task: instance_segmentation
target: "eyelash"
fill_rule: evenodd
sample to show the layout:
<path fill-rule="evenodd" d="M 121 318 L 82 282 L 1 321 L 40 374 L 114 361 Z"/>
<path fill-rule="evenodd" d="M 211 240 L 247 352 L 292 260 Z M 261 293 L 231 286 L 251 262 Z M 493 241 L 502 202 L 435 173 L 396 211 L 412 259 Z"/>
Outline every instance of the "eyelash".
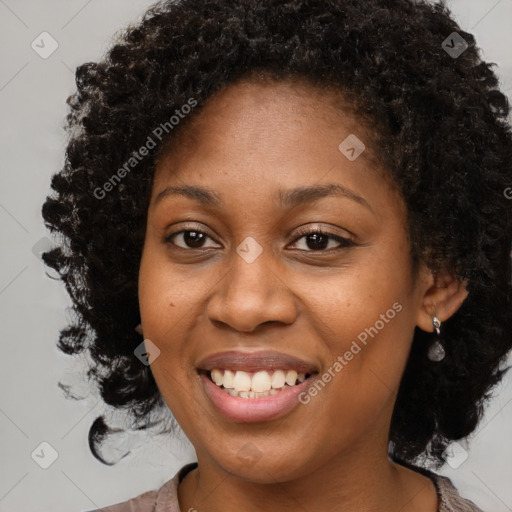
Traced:
<path fill-rule="evenodd" d="M 312 234 L 322 235 L 329 238 L 334 240 L 340 244 L 340 246 L 336 248 L 318 250 L 318 251 L 313 250 L 305 251 L 306 252 L 328 252 L 341 250 L 346 248 L 355 246 L 355 243 L 349 239 L 336 234 L 325 231 L 321 228 L 317 227 L 313 228 L 309 228 L 300 228 L 297 233 L 299 235 L 294 239 L 292 243 L 296 242 L 302 238 Z"/>
<path fill-rule="evenodd" d="M 354 242 L 347 238 L 323 230 L 323 229 L 317 227 L 315 228 L 303 228 L 298 230 L 298 236 L 291 242 L 295 243 L 302 238 L 306 237 L 309 235 L 315 234 L 322 235 L 334 240 L 340 244 L 340 246 L 335 248 L 315 250 L 301 250 L 305 252 L 322 253 L 329 253 L 329 252 L 342 250 L 356 245 Z M 209 238 L 213 240 L 207 233 L 199 229 L 193 228 L 190 228 L 181 230 L 171 233 L 164 238 L 164 242 L 168 244 L 171 243 L 179 249 L 186 250 L 202 249 L 201 247 L 197 248 L 185 248 L 177 246 L 171 241 L 173 237 L 183 233 L 193 232 L 206 235 Z"/>

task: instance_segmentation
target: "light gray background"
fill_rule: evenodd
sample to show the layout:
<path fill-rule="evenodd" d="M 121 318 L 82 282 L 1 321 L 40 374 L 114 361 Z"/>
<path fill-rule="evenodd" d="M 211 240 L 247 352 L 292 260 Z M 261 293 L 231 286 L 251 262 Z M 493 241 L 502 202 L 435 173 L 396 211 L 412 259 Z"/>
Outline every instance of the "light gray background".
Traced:
<path fill-rule="evenodd" d="M 92 457 L 86 442 L 90 424 L 104 409 L 93 393 L 80 401 L 66 400 L 57 385 L 58 380 L 76 384 L 75 389 L 87 396 L 87 386 L 79 382 L 80 361 L 60 353 L 55 345 L 59 329 L 67 323 L 65 309 L 70 303 L 61 284 L 46 277 L 42 263 L 33 252 L 45 245 L 46 232 L 40 217 L 40 208 L 49 190 L 50 176 L 63 166 L 66 137 L 61 126 L 67 111 L 65 100 L 74 90 L 74 68 L 84 62 L 98 60 L 108 47 L 114 33 L 130 22 L 136 22 L 151 2 L 147 0 L 0 0 L 0 45 L 1 173 L 0 206 L 1 240 L 0 298 L 2 343 L 0 415 L 1 447 L 0 512 L 48 511 L 59 512 L 83 511 L 118 502 L 159 486 L 171 477 L 184 463 L 194 460 L 194 451 L 187 442 L 168 437 L 149 441 L 115 466 L 107 467 Z M 512 379 L 509 375 L 499 387 L 477 432 L 465 446 L 470 456 L 455 470 L 446 465 L 442 473 L 450 477 L 463 495 L 473 500 L 486 512 L 512 511 L 512 404 Z M 497 63 L 503 91 L 512 96 L 512 0 L 454 0 L 448 2 L 462 27 L 475 35 L 486 59 Z M 48 59 L 42 59 L 30 46 L 43 31 L 48 31 L 60 46 Z M 59 456 L 46 470 L 34 462 L 48 460 L 50 449 L 37 447 L 44 441 L 49 442 Z M 119 441 L 121 448 L 132 439 L 125 435 Z"/>

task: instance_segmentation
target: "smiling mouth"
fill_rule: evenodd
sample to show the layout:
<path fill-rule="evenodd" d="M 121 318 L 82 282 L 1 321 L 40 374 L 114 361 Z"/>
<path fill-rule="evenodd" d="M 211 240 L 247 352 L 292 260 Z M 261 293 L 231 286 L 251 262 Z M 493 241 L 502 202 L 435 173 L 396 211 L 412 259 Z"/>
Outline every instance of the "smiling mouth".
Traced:
<path fill-rule="evenodd" d="M 316 373 L 299 373 L 295 370 L 283 369 L 261 370 L 252 372 L 229 370 L 230 369 L 215 368 L 210 371 L 204 370 L 201 372 L 222 391 L 227 394 L 234 397 L 249 399 L 257 399 L 277 395 L 287 389 L 298 385 L 306 380 Z"/>

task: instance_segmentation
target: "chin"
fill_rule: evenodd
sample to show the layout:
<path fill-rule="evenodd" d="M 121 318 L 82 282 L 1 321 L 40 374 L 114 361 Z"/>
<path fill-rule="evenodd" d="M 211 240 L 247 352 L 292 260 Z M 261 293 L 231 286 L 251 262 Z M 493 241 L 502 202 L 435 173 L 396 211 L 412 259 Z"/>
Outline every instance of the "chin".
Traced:
<path fill-rule="evenodd" d="M 249 435 L 246 442 L 238 441 L 236 445 L 241 447 L 230 451 L 223 451 L 218 458 L 210 451 L 210 457 L 214 459 L 216 464 L 233 477 L 248 482 L 260 484 L 274 484 L 278 482 L 285 482 L 307 476 L 319 464 L 312 453 L 310 458 L 304 449 L 304 443 L 291 443 L 287 446 L 281 444 L 278 449 L 267 447 L 257 448 L 257 445 L 266 444 L 256 441 L 250 441 Z"/>

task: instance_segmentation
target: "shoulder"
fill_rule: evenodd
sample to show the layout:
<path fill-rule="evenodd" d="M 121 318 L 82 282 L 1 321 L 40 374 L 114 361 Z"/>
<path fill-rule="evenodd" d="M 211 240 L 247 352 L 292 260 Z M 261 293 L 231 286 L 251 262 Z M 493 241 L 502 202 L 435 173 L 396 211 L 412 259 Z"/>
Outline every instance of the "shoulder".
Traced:
<path fill-rule="evenodd" d="M 108 506 L 100 509 L 96 509 L 88 512 L 155 512 L 156 508 L 157 498 L 160 490 L 151 490 L 132 498 L 127 501 Z"/>
<path fill-rule="evenodd" d="M 454 486 L 449 478 L 436 474 L 432 474 L 432 478 L 437 489 L 439 498 L 439 512 L 483 512 L 480 508 L 475 505 L 472 501 L 462 498 Z"/>
<path fill-rule="evenodd" d="M 427 477 L 432 481 L 436 489 L 438 497 L 438 508 L 437 512 L 485 512 L 470 500 L 461 497 L 459 493 L 449 478 L 435 473 L 424 467 L 415 465 L 395 458 L 393 462 L 402 465 Z"/>
<path fill-rule="evenodd" d="M 184 466 L 169 480 L 156 490 L 151 490 L 132 498 L 127 501 L 119 503 L 106 507 L 89 511 L 90 512 L 164 512 L 180 512 L 177 491 L 179 483 L 189 471 L 194 470 L 198 463 L 189 463 Z"/>

